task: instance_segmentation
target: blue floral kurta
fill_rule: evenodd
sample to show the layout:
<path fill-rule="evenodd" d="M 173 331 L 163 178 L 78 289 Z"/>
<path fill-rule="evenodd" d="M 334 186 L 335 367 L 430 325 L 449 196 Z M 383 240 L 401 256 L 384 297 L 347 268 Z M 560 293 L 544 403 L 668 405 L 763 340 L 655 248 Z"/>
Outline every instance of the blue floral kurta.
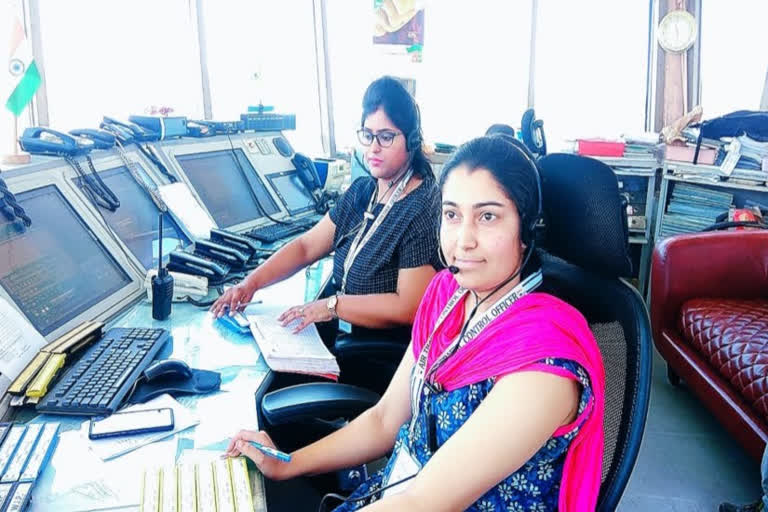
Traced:
<path fill-rule="evenodd" d="M 593 398 L 588 375 L 581 366 L 572 361 L 557 359 L 547 359 L 539 363 L 565 370 L 580 382 L 582 389 L 576 420 L 567 431 L 553 437 L 522 467 L 491 489 L 470 507 L 470 511 L 488 512 L 493 511 L 540 512 L 557 510 L 560 484 L 566 454 L 571 442 L 588 415 L 583 413 Z M 464 423 L 477 408 L 493 387 L 496 378 L 490 379 L 451 391 L 436 392 L 425 386 L 415 429 L 414 443 L 410 450 L 424 466 L 431 456 L 429 437 L 429 420 L 434 421 L 433 437 L 439 449 Z M 392 456 L 386 467 L 373 475 L 356 489 L 350 500 L 336 508 L 333 512 L 345 512 L 355 510 L 378 499 L 380 495 L 376 494 L 371 498 L 354 501 L 356 497 L 363 496 L 380 488 L 394 461 Z M 408 422 L 400 428 L 395 445 L 394 454 L 402 444 L 409 445 Z"/>

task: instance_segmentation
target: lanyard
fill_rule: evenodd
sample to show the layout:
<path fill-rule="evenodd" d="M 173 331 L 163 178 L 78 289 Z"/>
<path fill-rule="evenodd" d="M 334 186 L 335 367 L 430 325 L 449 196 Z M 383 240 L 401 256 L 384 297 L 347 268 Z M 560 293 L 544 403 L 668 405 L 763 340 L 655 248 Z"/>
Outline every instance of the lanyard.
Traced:
<path fill-rule="evenodd" d="M 413 173 L 411 168 L 396 187 L 394 192 L 374 221 L 367 233 L 363 236 L 369 219 L 375 218 L 372 213 L 376 196 L 376 188 L 374 188 L 368 207 L 365 211 L 361 227 L 354 238 L 344 262 L 342 280 L 340 290 L 340 294 L 344 294 L 346 290 L 346 285 L 349 272 L 356 258 L 386 217 L 396 201 L 400 198 Z"/>
<path fill-rule="evenodd" d="M 465 333 L 461 338 L 457 337 L 446 349 L 428 370 L 427 361 L 433 338 L 438 329 L 467 292 L 465 288 L 459 288 L 451 297 L 438 318 L 424 346 L 421 351 L 412 375 L 411 384 L 411 395 L 412 415 L 409 429 L 409 433 L 412 439 L 425 383 L 458 348 L 477 338 L 484 329 L 496 318 L 508 309 L 518 300 L 539 286 L 542 281 L 542 274 L 540 270 L 528 277 L 505 294 L 482 314 L 479 318 L 472 320 Z"/>

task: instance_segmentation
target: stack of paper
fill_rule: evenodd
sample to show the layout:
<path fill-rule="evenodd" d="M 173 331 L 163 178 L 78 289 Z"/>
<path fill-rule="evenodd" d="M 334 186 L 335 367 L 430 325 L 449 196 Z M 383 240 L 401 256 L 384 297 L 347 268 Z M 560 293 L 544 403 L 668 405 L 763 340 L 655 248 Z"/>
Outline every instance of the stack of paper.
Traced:
<path fill-rule="evenodd" d="M 246 317 L 249 319 L 251 331 L 263 355 L 268 366 L 274 371 L 317 375 L 334 380 L 338 379 L 340 371 L 336 358 L 329 351 L 322 341 L 315 325 L 311 324 L 295 335 L 292 331 L 296 327 L 291 325 L 283 327 L 277 320 L 277 315 L 263 312 L 256 314 L 248 312 Z"/>

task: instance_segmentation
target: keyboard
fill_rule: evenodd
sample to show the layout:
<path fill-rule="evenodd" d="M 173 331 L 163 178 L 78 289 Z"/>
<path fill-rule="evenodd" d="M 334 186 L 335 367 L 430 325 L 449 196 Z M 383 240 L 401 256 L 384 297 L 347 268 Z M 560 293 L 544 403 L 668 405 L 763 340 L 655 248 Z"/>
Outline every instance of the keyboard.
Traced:
<path fill-rule="evenodd" d="M 308 230 L 314 226 L 320 219 L 315 216 L 311 216 L 294 220 L 289 224 L 280 224 L 276 223 L 258 227 L 243 235 L 265 243 L 271 243 Z"/>
<path fill-rule="evenodd" d="M 83 355 L 56 383 L 53 388 L 46 393 L 36 408 L 38 412 L 58 414 L 98 415 L 109 415 L 117 409 L 145 368 L 151 363 L 162 346 L 169 338 L 169 333 L 164 329 L 136 328 L 113 328 L 108 330 L 100 340 L 91 345 Z"/>

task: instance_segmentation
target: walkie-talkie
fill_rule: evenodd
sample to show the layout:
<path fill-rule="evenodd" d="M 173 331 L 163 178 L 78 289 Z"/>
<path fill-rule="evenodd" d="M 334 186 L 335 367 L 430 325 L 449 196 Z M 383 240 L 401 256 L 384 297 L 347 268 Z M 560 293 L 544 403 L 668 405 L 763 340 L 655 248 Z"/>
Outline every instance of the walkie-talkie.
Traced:
<path fill-rule="evenodd" d="M 162 264 L 163 256 L 163 212 L 159 213 L 159 238 L 158 261 L 158 273 L 152 280 L 152 317 L 156 320 L 165 320 L 170 315 L 172 303 L 174 282 L 173 278 Z"/>

